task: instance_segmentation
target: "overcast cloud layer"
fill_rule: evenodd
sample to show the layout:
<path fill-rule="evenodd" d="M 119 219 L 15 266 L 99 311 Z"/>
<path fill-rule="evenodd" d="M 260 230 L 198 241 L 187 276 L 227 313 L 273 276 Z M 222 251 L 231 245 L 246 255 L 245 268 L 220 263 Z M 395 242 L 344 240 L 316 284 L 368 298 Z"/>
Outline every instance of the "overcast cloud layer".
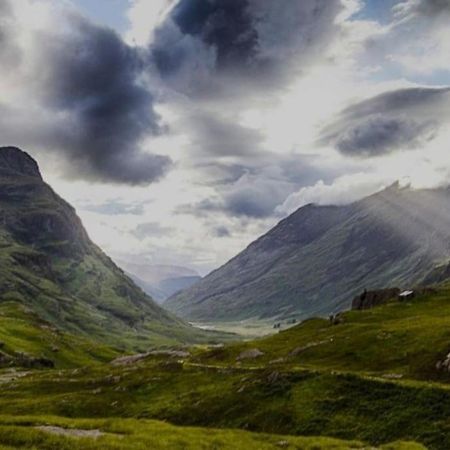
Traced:
<path fill-rule="evenodd" d="M 2 144 L 22 146 L 39 160 L 47 179 L 78 209 L 93 238 L 110 253 L 119 258 L 190 266 L 204 273 L 224 262 L 287 214 L 309 202 L 345 204 L 402 179 L 418 187 L 448 183 L 450 156 L 448 151 L 450 110 L 450 2 L 443 0 L 400 0 L 386 3 L 373 0 L 131 0 L 128 11 L 113 11 L 130 22 L 125 33 L 110 26 L 105 17 L 85 17 L 75 0 L 0 0 L 0 133 Z"/>

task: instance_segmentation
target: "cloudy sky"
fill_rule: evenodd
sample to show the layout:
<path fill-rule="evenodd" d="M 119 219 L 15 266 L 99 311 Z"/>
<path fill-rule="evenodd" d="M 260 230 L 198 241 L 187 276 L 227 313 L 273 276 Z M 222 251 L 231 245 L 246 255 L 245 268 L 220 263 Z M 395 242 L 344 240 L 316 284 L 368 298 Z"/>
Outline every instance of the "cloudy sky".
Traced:
<path fill-rule="evenodd" d="M 38 159 L 47 182 L 76 207 L 92 238 L 116 259 L 185 265 L 204 274 L 227 260 L 291 212 L 306 203 L 343 203 L 353 201 L 399 180 L 419 187 L 440 185 L 450 180 L 450 0 L 0 0 L 0 144 L 20 146 Z"/>

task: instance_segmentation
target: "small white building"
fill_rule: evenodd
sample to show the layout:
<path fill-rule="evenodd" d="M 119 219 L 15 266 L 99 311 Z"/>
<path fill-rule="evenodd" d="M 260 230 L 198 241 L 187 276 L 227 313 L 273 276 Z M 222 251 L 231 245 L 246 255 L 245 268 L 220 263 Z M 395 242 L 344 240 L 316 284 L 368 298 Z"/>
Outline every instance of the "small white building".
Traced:
<path fill-rule="evenodd" d="M 414 297 L 414 291 L 410 290 L 405 290 L 399 294 L 399 298 L 401 301 L 411 299 Z"/>

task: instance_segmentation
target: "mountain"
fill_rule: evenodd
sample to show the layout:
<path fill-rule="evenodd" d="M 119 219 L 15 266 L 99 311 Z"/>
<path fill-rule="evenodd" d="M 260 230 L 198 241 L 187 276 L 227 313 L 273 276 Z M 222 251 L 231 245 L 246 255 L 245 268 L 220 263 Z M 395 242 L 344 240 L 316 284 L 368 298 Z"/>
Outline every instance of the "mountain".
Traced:
<path fill-rule="evenodd" d="M 177 294 L 166 301 L 164 306 L 184 318 L 197 321 L 224 321 L 248 319 L 285 318 L 306 318 L 316 315 L 324 315 L 348 308 L 353 297 L 365 289 L 374 289 L 389 286 L 407 287 L 412 283 L 419 283 L 434 267 L 450 258 L 450 188 L 415 190 L 395 185 L 351 205 L 337 206 L 319 206 L 311 204 L 300 208 L 226 264 L 192 287 Z"/>
<path fill-rule="evenodd" d="M 14 147 L 0 148 L 0 304 L 24 305 L 41 319 L 63 331 L 122 347 L 146 348 L 150 345 L 170 344 L 203 340 L 207 338 L 204 334 L 168 313 L 160 307 L 147 295 L 91 241 L 74 209 L 54 192 L 43 180 L 36 162 L 29 155 Z"/>
<path fill-rule="evenodd" d="M 164 291 L 167 296 L 166 298 L 171 296 L 179 292 L 192 286 L 198 282 L 202 279 L 200 276 L 185 276 L 183 277 L 178 277 L 166 279 L 161 281 L 158 285 L 159 288 Z"/>
<path fill-rule="evenodd" d="M 197 272 L 191 269 L 181 266 L 159 265 L 144 263 L 135 263 L 119 260 L 118 264 L 125 269 L 128 276 L 140 287 L 158 303 L 163 303 L 167 298 L 184 289 L 190 287 L 201 279 Z"/>

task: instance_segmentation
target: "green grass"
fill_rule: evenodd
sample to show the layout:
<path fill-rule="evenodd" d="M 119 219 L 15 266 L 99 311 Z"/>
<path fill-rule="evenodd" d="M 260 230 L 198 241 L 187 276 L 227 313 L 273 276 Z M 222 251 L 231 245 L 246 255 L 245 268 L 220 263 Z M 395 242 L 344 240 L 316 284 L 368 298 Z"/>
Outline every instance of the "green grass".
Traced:
<path fill-rule="evenodd" d="M 254 341 L 230 344 L 219 348 L 201 346 L 190 348 L 191 356 L 183 359 L 164 356 L 153 356 L 130 366 L 114 366 L 110 364 L 86 364 L 77 369 L 32 371 L 23 377 L 18 373 L 14 378 L 0 371 L 0 412 L 10 417 L 31 416 L 37 422 L 44 411 L 72 427 L 80 420 L 96 423 L 148 423 L 153 420 L 164 421 L 180 427 L 197 427 L 199 441 L 209 445 L 209 430 L 214 429 L 225 438 L 230 429 L 279 436 L 323 436 L 350 441 L 355 440 L 377 448 L 398 441 L 419 443 L 429 449 L 446 450 L 450 449 L 450 374 L 436 370 L 435 364 L 450 351 L 450 288 L 443 285 L 436 294 L 420 297 L 408 303 L 391 303 L 372 310 L 347 312 L 341 325 L 332 325 L 324 319 L 314 319 L 272 336 Z M 236 361 L 241 352 L 256 347 L 265 353 L 262 357 L 250 360 Z M 182 443 L 183 435 L 196 442 L 188 429 L 178 429 Z M 217 448 L 240 448 L 223 441 Z M 258 437 L 248 434 L 248 449 Z M 291 352 L 299 346 L 305 349 L 294 357 Z M 415 448 L 407 442 L 401 446 L 385 448 Z M 12 446 L 11 442 L 0 440 L 6 446 Z M 186 444 L 180 444 L 180 448 L 191 448 Z M 52 436 L 47 439 L 63 439 Z"/>
<path fill-rule="evenodd" d="M 72 368 L 108 362 L 119 354 L 117 350 L 81 337 L 72 335 L 62 332 L 47 322 L 41 319 L 23 305 L 12 302 L 0 303 L 0 352 L 12 361 L 3 363 L 4 367 L 20 365 L 20 355 L 24 354 L 27 358 L 44 358 L 53 362 L 56 368 Z"/>
<path fill-rule="evenodd" d="M 88 450 L 148 450 L 217 450 L 221 449 L 244 450 L 267 450 L 283 448 L 293 450 L 333 450 L 368 449 L 362 442 L 340 440 L 318 437 L 298 437 L 260 434 L 243 431 L 177 427 L 162 422 L 143 420 L 71 420 L 49 417 L 10 417 L 0 416 L 0 449 L 14 448 L 48 450 L 75 450 L 79 449 Z M 56 426 L 66 430 L 97 430 L 104 434 L 98 438 L 84 437 L 60 436 L 35 428 L 41 426 Z M 415 443 L 400 442 L 381 447 L 386 450 L 420 450 L 425 448 Z"/>
<path fill-rule="evenodd" d="M 312 369 L 331 370 L 379 375 L 397 374 L 409 379 L 450 381 L 450 374 L 435 370 L 435 363 L 450 352 L 450 286 L 446 285 L 439 288 L 435 294 L 424 295 L 405 303 L 394 301 L 384 306 L 364 311 L 351 311 L 343 314 L 343 324 L 331 325 L 327 319 L 312 319 L 290 329 L 257 341 L 239 343 L 198 355 L 198 360 L 205 363 L 226 365 L 235 362 L 239 354 L 246 349 L 259 348 L 265 355 L 255 360 L 242 361 L 242 366 L 258 366 L 263 367 L 281 358 L 285 359 L 280 363 L 283 367 L 300 365 Z M 298 354 L 294 355 L 296 349 Z"/>
<path fill-rule="evenodd" d="M 192 366 L 171 361 L 164 357 L 154 357 L 142 363 L 127 367 L 97 366 L 74 371 L 57 372 L 51 371 L 36 372 L 22 378 L 7 382 L 0 386 L 4 391 L 0 398 L 0 412 L 14 416 L 31 415 L 40 416 L 42 411 L 61 417 L 101 419 L 121 417 L 125 418 L 165 420 L 176 425 L 228 429 L 243 429 L 256 432 L 310 436 L 321 435 L 350 440 L 355 439 L 378 446 L 397 440 L 415 441 L 436 449 L 450 449 L 450 390 L 441 385 L 431 385 L 421 382 L 391 382 L 350 375 L 340 375 L 302 370 L 277 371 L 277 378 L 273 377 L 274 371 L 266 369 L 256 370 L 240 368 L 218 369 Z"/>

